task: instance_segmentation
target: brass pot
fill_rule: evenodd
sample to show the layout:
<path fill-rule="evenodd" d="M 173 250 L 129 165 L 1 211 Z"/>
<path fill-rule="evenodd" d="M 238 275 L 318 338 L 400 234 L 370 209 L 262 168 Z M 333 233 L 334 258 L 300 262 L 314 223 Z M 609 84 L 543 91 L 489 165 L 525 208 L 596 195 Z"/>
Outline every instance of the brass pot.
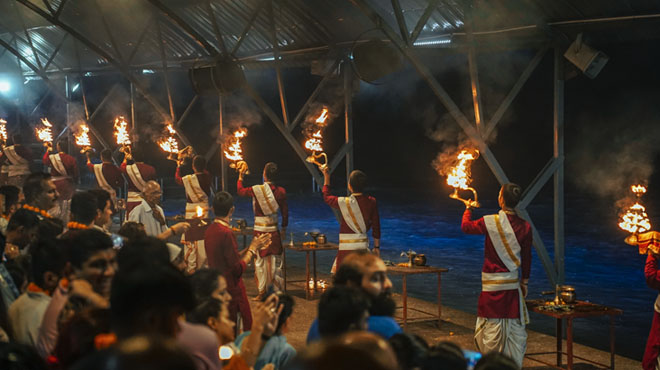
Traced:
<path fill-rule="evenodd" d="M 576 302 L 576 297 L 575 288 L 572 286 L 567 285 L 563 285 L 562 287 L 561 285 L 560 297 L 562 301 L 566 304 L 572 304 Z"/>
<path fill-rule="evenodd" d="M 316 239 L 317 243 L 320 245 L 326 244 L 327 240 L 326 239 L 326 235 L 324 234 L 319 234 Z"/>
<path fill-rule="evenodd" d="M 427 260 L 424 254 L 415 254 L 412 260 L 412 264 L 416 266 L 425 266 L 427 261 Z"/>

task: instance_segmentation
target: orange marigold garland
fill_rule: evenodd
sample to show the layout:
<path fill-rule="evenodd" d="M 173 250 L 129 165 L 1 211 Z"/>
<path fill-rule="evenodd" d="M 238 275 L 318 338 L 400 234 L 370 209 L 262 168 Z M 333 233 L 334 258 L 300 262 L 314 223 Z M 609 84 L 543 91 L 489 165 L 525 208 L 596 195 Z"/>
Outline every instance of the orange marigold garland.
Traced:
<path fill-rule="evenodd" d="M 46 218 L 54 218 L 48 212 L 39 208 L 24 204 L 22 208 L 29 210 L 33 212 L 37 213 Z"/>
<path fill-rule="evenodd" d="M 67 228 L 70 229 L 84 230 L 89 228 L 87 225 L 72 221 L 67 223 Z"/>

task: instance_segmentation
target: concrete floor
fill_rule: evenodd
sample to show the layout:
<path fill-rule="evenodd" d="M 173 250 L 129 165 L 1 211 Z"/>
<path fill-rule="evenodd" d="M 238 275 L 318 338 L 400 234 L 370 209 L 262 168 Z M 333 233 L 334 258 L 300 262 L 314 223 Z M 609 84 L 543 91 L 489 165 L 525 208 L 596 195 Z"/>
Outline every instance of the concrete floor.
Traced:
<path fill-rule="evenodd" d="M 458 310 L 442 306 L 442 323 L 439 327 L 437 321 L 432 321 L 409 324 L 406 331 L 420 335 L 431 345 L 443 341 L 451 341 L 466 349 L 476 350 L 473 340 L 474 325 L 476 321 L 475 315 Z M 302 283 L 288 284 L 288 293 L 294 297 L 295 303 L 292 324 L 289 331 L 286 335 L 288 342 L 298 350 L 304 348 L 308 329 L 316 316 L 319 293 L 309 300 L 305 299 L 305 294 Z M 548 352 L 554 350 L 556 345 L 556 340 L 554 336 L 528 330 L 528 344 L 527 353 Z M 592 361 L 609 365 L 610 361 L 610 353 L 601 350 L 575 343 L 573 351 L 574 355 L 586 358 Z M 428 312 L 436 312 L 438 304 L 408 297 L 408 307 Z M 640 361 L 616 355 L 615 360 L 615 369 L 641 369 Z M 257 293 L 253 276 L 253 272 L 250 268 L 244 275 L 244 279 L 249 297 L 254 297 Z M 300 280 L 304 278 L 304 266 L 290 266 L 288 270 L 288 280 Z M 548 369 L 552 368 L 526 358 L 523 365 L 525 369 Z M 574 359 L 574 370 L 601 368 L 578 359 Z M 534 357 L 550 363 L 556 363 L 556 354 Z M 421 317 L 417 314 L 409 311 L 408 318 Z M 331 277 L 325 274 L 318 277 L 330 281 Z M 394 298 L 400 303 L 402 298 L 396 293 Z M 530 318 L 534 320 L 537 315 L 532 313 Z M 563 349 L 566 350 L 566 341 L 564 340 Z M 564 355 L 563 359 L 565 367 L 566 359 Z M 625 340 L 624 337 L 617 340 Z M 400 309 L 397 314 L 401 314 Z"/>

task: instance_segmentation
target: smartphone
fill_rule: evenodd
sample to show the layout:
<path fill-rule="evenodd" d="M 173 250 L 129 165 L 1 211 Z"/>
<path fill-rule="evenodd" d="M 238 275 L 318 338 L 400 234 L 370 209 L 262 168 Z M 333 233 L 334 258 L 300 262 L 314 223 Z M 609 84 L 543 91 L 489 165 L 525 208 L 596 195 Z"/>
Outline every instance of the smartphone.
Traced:
<path fill-rule="evenodd" d="M 119 249 L 123 246 L 124 240 L 125 239 L 121 236 L 117 234 L 111 234 L 111 238 L 113 243 L 113 248 L 118 249 Z"/>
<path fill-rule="evenodd" d="M 480 352 L 473 351 L 469 350 L 463 350 L 464 356 L 467 361 L 467 370 L 473 370 L 477 362 L 481 359 L 482 355 Z"/>

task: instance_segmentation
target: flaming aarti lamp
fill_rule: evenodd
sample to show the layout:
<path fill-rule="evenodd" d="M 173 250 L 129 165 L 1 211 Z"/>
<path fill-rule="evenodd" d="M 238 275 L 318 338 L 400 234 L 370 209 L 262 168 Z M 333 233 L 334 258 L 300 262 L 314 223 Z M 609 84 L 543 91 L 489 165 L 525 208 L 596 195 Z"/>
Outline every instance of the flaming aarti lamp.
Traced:
<path fill-rule="evenodd" d="M 631 233 L 625 240 L 627 244 L 639 247 L 639 254 L 645 254 L 649 251 L 658 254 L 660 251 L 660 233 L 651 230 L 651 225 L 647 214 L 645 208 L 641 203 L 641 197 L 646 193 L 647 189 L 642 185 L 632 185 L 631 190 L 635 195 L 637 199 L 633 205 L 629 207 L 625 213 L 621 216 L 620 228 Z"/>
<path fill-rule="evenodd" d="M 42 128 L 36 128 L 36 134 L 39 140 L 42 141 L 43 145 L 48 148 L 52 148 L 52 143 L 53 139 L 52 132 L 52 125 L 46 117 L 41 119 L 42 124 Z"/>
<path fill-rule="evenodd" d="M 322 130 L 328 117 L 328 109 L 324 107 L 321 113 L 315 122 L 317 129 L 305 143 L 305 148 L 312 151 L 312 154 L 306 158 L 306 161 L 317 165 L 321 171 L 326 170 L 328 162 L 327 154 L 323 152 L 322 141 Z M 319 161 L 323 158 L 323 162 Z"/>
<path fill-rule="evenodd" d="M 166 128 L 167 128 L 167 134 L 158 141 L 158 144 L 168 155 L 167 159 L 173 161 L 178 162 L 178 155 L 179 151 L 178 147 L 178 143 L 175 137 L 176 133 L 172 125 L 173 124 L 168 124 Z"/>
<path fill-rule="evenodd" d="M 243 159 L 241 143 L 242 139 L 246 136 L 248 132 L 246 128 L 243 127 L 236 130 L 230 138 L 230 141 L 226 144 L 228 149 L 224 151 L 225 157 L 232 162 L 228 167 L 233 168 L 238 172 L 242 172 L 244 168 L 246 175 L 250 173 L 247 163 Z"/>
<path fill-rule="evenodd" d="M 80 154 L 85 153 L 92 150 L 91 142 L 88 134 L 89 130 L 88 126 L 84 124 L 80 124 L 78 133 L 74 135 L 76 145 L 81 147 Z"/>
<path fill-rule="evenodd" d="M 127 155 L 131 155 L 131 142 L 129 134 L 128 125 L 126 121 L 123 116 L 115 118 L 114 127 L 114 134 L 116 138 L 116 143 L 121 146 L 120 151 L 121 152 Z"/>
<path fill-rule="evenodd" d="M 472 161 L 478 158 L 479 152 L 475 150 L 471 152 L 467 150 L 462 150 L 457 157 L 458 162 L 457 165 L 451 168 L 447 176 L 447 184 L 454 188 L 454 192 L 448 196 L 451 198 L 459 200 L 471 207 L 480 207 L 477 192 L 473 187 L 469 186 L 472 180 L 471 177 L 471 172 L 470 165 Z M 462 198 L 459 193 L 459 191 L 472 191 L 474 198 L 473 200 Z"/>
<path fill-rule="evenodd" d="M 7 141 L 8 136 L 6 126 L 7 121 L 1 118 L 0 119 L 0 146 L 4 148 L 7 142 Z"/>

